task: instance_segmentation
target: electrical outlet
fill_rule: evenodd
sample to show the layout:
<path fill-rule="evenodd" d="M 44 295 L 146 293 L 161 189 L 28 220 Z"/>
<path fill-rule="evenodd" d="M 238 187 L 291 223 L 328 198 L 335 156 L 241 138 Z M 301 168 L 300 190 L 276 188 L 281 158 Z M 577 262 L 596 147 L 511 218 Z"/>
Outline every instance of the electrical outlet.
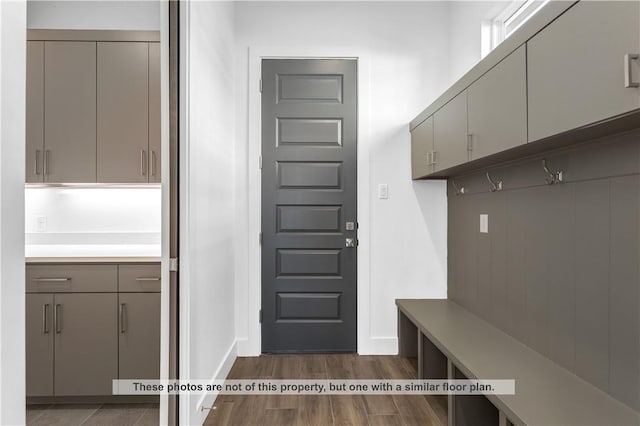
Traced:
<path fill-rule="evenodd" d="M 46 216 L 36 216 L 36 231 L 39 232 L 46 232 L 47 223 Z"/>
<path fill-rule="evenodd" d="M 480 233 L 488 233 L 488 214 L 480 214 Z"/>
<path fill-rule="evenodd" d="M 388 199 L 388 185 L 386 184 L 379 184 L 378 187 L 378 198 L 381 199 Z"/>

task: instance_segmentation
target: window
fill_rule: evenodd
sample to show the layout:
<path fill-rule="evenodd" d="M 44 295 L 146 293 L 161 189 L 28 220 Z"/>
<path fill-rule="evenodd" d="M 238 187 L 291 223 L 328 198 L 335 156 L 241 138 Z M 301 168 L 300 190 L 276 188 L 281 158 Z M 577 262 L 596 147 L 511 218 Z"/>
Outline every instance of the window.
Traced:
<path fill-rule="evenodd" d="M 482 42 L 481 49 L 481 56 L 484 57 L 519 28 L 545 5 L 550 0 L 515 0 L 508 3 L 507 5 L 494 19 L 483 22 L 481 37 Z"/>

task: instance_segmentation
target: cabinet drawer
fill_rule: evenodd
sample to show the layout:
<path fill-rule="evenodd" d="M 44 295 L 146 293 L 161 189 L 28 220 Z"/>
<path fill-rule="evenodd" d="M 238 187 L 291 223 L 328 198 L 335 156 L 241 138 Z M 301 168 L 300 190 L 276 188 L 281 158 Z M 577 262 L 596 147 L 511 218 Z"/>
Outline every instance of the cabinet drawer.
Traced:
<path fill-rule="evenodd" d="M 89 265 L 61 264 L 59 265 L 27 265 L 26 270 L 26 293 L 49 292 L 117 292 L 117 265 Z"/>
<path fill-rule="evenodd" d="M 161 286 L 161 271 L 160 264 L 146 264 L 124 265 L 119 265 L 119 292 L 160 292 Z"/>

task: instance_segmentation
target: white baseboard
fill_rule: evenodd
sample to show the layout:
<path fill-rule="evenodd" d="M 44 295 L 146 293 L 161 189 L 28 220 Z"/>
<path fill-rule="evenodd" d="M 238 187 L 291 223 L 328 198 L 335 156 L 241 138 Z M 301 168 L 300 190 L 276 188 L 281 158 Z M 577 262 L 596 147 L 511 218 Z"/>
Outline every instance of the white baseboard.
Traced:
<path fill-rule="evenodd" d="M 359 349 L 358 353 L 361 355 L 398 355 L 398 339 L 395 337 L 371 337 L 367 343 L 366 347 Z"/>
<path fill-rule="evenodd" d="M 257 352 L 255 343 L 252 345 L 248 338 L 236 338 L 237 346 L 237 356 L 258 356 L 261 354 L 258 348 Z"/>
<path fill-rule="evenodd" d="M 225 355 L 223 360 L 209 382 L 212 383 L 216 380 L 221 380 L 227 377 L 237 356 L 238 349 L 238 343 L 236 339 L 234 341 Z M 213 407 L 218 394 L 217 392 L 210 392 L 202 395 L 196 406 L 196 413 L 192 417 L 192 423 L 202 425 L 210 411 L 204 407 Z"/>

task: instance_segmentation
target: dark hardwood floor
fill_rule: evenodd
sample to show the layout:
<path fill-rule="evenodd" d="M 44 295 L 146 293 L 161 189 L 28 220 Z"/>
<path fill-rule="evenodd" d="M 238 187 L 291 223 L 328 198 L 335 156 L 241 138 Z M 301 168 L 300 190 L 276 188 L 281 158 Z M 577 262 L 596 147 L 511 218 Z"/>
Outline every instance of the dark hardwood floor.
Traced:
<path fill-rule="evenodd" d="M 357 425 L 383 426 L 406 425 L 436 425 L 447 426 L 447 413 L 446 396 L 388 395 L 354 395 L 324 396 L 290 395 L 277 396 L 267 395 L 219 395 L 215 403 L 216 409 L 211 411 L 204 424 L 209 425 L 228 425 L 241 426 L 274 425 L 281 426 L 298 425 L 302 426 Z M 229 375 L 229 379 L 416 379 L 416 366 L 409 360 L 395 356 L 362 356 L 350 354 L 332 355 L 265 355 L 258 357 L 237 358 Z"/>

